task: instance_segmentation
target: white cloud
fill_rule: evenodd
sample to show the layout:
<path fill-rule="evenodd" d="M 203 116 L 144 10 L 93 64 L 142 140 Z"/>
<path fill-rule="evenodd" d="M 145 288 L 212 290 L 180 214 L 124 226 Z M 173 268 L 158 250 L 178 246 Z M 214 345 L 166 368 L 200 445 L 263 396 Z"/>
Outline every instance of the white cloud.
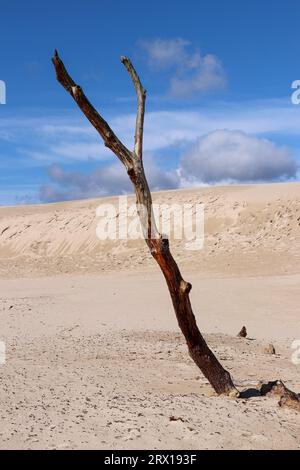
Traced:
<path fill-rule="evenodd" d="M 170 93 L 174 96 L 187 96 L 195 93 L 209 90 L 220 89 L 226 87 L 226 76 L 222 65 L 220 61 L 216 56 L 211 54 L 203 55 L 197 50 L 191 50 L 191 43 L 185 39 L 179 38 L 165 40 L 157 38 L 151 41 L 141 41 L 140 45 L 147 53 L 150 66 L 165 69 L 170 69 L 172 74 L 170 81 Z"/>
<path fill-rule="evenodd" d="M 207 55 L 203 57 L 197 70 L 191 77 L 173 77 L 171 80 L 171 94 L 175 96 L 186 96 L 194 93 L 195 92 L 201 92 L 206 90 L 221 89 L 225 87 L 226 83 L 225 75 L 220 61 L 214 55 Z"/>
<path fill-rule="evenodd" d="M 184 184 L 191 183 L 197 183 L 246 182 L 275 181 L 296 177 L 297 167 L 296 163 L 290 151 L 287 147 L 278 147 L 272 142 L 266 139 L 261 139 L 251 136 L 239 131 L 218 130 L 207 135 L 201 138 L 186 152 L 181 161 L 180 171 Z"/>
<path fill-rule="evenodd" d="M 197 56 L 196 56 L 194 61 L 189 55 L 186 49 L 191 44 L 190 41 L 181 38 L 177 38 L 166 40 L 158 38 L 157 39 L 146 41 L 140 41 L 139 43 L 142 48 L 147 52 L 149 64 L 154 67 L 163 68 L 171 67 L 175 65 L 180 66 L 187 63 L 190 67 L 198 65 Z"/>

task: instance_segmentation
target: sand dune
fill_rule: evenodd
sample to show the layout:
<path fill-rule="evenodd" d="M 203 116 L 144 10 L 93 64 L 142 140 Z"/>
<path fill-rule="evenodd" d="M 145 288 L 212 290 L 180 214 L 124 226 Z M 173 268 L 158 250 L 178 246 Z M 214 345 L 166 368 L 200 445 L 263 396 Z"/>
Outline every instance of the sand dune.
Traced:
<path fill-rule="evenodd" d="M 80 448 L 133 449 L 137 448 L 178 449 L 224 448 L 229 449 L 300 449 L 300 415 L 291 410 L 278 408 L 277 399 L 256 397 L 241 400 L 216 397 L 206 381 L 189 357 L 178 329 L 167 290 L 160 273 L 142 241 L 100 241 L 96 236 L 96 209 L 102 199 L 34 206 L 0 207 L 0 243 L 1 341 L 5 341 L 7 349 L 6 365 L 0 365 L 0 389 L 1 411 L 0 448 Z M 292 389 L 300 392 L 300 365 L 292 362 L 292 342 L 300 338 L 299 308 L 300 302 L 300 183 L 220 187 L 161 192 L 154 195 L 155 203 L 205 203 L 205 241 L 203 251 L 186 251 L 181 241 L 171 239 L 171 247 L 186 279 L 193 283 L 191 298 L 198 323 L 212 347 L 242 390 L 262 381 L 280 378 Z M 236 334 L 244 323 L 248 327 L 249 339 L 236 338 Z M 264 349 L 271 342 L 277 354 L 271 356 Z M 106 198 L 104 202 L 118 203 L 116 198 Z"/>
<path fill-rule="evenodd" d="M 300 183 L 220 187 L 155 193 L 153 202 L 163 204 L 203 203 L 205 207 L 205 245 L 203 250 L 195 252 L 184 249 L 184 242 L 173 240 L 172 250 L 183 265 L 205 272 L 243 273 L 246 267 L 246 273 L 293 273 L 298 272 L 300 256 Z M 10 276 L 45 275 L 70 272 L 94 272 L 138 268 L 142 265 L 146 269 L 153 267 L 153 262 L 143 240 L 134 240 L 100 241 L 96 235 L 96 229 L 99 219 L 96 215 L 96 210 L 100 203 L 119 205 L 116 197 L 104 199 L 70 202 L 36 206 L 23 206 L 10 208 L 0 207 L 0 275 L 4 277 Z M 134 202 L 133 196 L 129 201 Z"/>

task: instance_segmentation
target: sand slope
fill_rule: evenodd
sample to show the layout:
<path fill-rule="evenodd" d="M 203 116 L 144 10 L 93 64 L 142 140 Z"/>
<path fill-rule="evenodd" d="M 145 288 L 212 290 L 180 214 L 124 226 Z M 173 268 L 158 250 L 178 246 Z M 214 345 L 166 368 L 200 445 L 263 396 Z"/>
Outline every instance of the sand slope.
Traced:
<path fill-rule="evenodd" d="M 178 449 L 224 448 L 229 449 L 300 449 L 300 415 L 293 411 L 279 408 L 276 399 L 266 397 L 237 400 L 214 396 L 210 387 L 189 357 L 178 329 L 167 290 L 158 270 L 141 242 L 100 242 L 95 236 L 95 209 L 100 201 L 81 201 L 41 206 L 0 208 L 1 327 L 0 338 L 7 345 L 7 362 L 0 366 L 0 389 L 1 411 L 0 448 L 80 448 L 133 449 L 137 448 Z M 300 184 L 284 184 L 201 189 L 156 193 L 155 199 L 165 201 L 203 201 L 206 205 L 206 236 L 204 249 L 199 252 L 187 252 L 178 241 L 174 243 L 175 253 L 185 277 L 193 283 L 191 297 L 198 324 L 216 353 L 241 389 L 252 387 L 256 382 L 282 378 L 290 388 L 300 391 L 300 366 L 291 362 L 293 340 L 300 339 L 299 307 Z M 236 334 L 244 323 L 248 327 L 249 339 L 238 339 Z M 264 347 L 271 342 L 275 345 L 276 355 L 265 354 Z"/>

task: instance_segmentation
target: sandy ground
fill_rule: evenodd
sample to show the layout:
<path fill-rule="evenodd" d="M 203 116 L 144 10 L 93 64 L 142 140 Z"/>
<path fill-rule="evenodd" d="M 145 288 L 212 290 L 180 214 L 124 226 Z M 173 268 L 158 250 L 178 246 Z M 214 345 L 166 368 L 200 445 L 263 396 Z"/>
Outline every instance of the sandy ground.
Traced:
<path fill-rule="evenodd" d="M 7 349 L 6 363 L 0 366 L 0 449 L 71 448 L 138 449 L 300 449 L 300 414 L 291 410 L 278 408 L 276 398 L 256 397 L 238 400 L 215 396 L 208 384 L 190 358 L 178 329 L 166 287 L 153 261 L 140 241 L 99 242 L 94 233 L 97 222 L 95 210 L 100 200 L 0 209 L 0 317 L 1 321 L 0 340 L 5 341 Z M 281 378 L 289 388 L 300 391 L 300 366 L 291 361 L 293 340 L 300 339 L 300 259 L 300 184 L 242 186 L 175 191 L 155 194 L 156 201 L 205 203 L 205 248 L 197 253 L 184 250 L 180 242 L 175 240 L 171 245 L 185 278 L 193 283 L 191 298 L 197 320 L 209 343 L 242 390 L 259 382 Z M 249 339 L 240 339 L 235 336 L 243 325 L 247 326 Z M 267 354 L 264 349 L 270 342 L 275 346 L 276 355 Z"/>

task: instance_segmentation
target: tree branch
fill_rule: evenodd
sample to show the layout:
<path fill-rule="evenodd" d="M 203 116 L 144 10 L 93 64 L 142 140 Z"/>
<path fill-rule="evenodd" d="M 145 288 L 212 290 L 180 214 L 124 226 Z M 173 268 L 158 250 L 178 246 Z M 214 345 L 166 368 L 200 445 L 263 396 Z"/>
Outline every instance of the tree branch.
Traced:
<path fill-rule="evenodd" d="M 133 166 L 132 159 L 133 161 L 134 156 L 118 138 L 108 124 L 96 110 L 89 101 L 85 95 L 81 87 L 77 85 L 68 73 L 63 63 L 58 54 L 57 50 L 55 50 L 54 55 L 52 59 L 56 72 L 57 79 L 60 83 L 76 102 L 81 110 L 85 115 L 101 136 L 106 147 L 110 148 L 126 167 L 127 171 L 131 170 Z"/>
<path fill-rule="evenodd" d="M 135 145 L 134 150 L 139 159 L 142 159 L 143 145 L 143 139 L 144 117 L 145 111 L 146 91 L 143 87 L 136 71 L 129 58 L 122 55 L 121 60 L 122 64 L 123 63 L 132 79 L 136 91 L 137 97 L 137 115 L 136 119 L 135 140 Z"/>

